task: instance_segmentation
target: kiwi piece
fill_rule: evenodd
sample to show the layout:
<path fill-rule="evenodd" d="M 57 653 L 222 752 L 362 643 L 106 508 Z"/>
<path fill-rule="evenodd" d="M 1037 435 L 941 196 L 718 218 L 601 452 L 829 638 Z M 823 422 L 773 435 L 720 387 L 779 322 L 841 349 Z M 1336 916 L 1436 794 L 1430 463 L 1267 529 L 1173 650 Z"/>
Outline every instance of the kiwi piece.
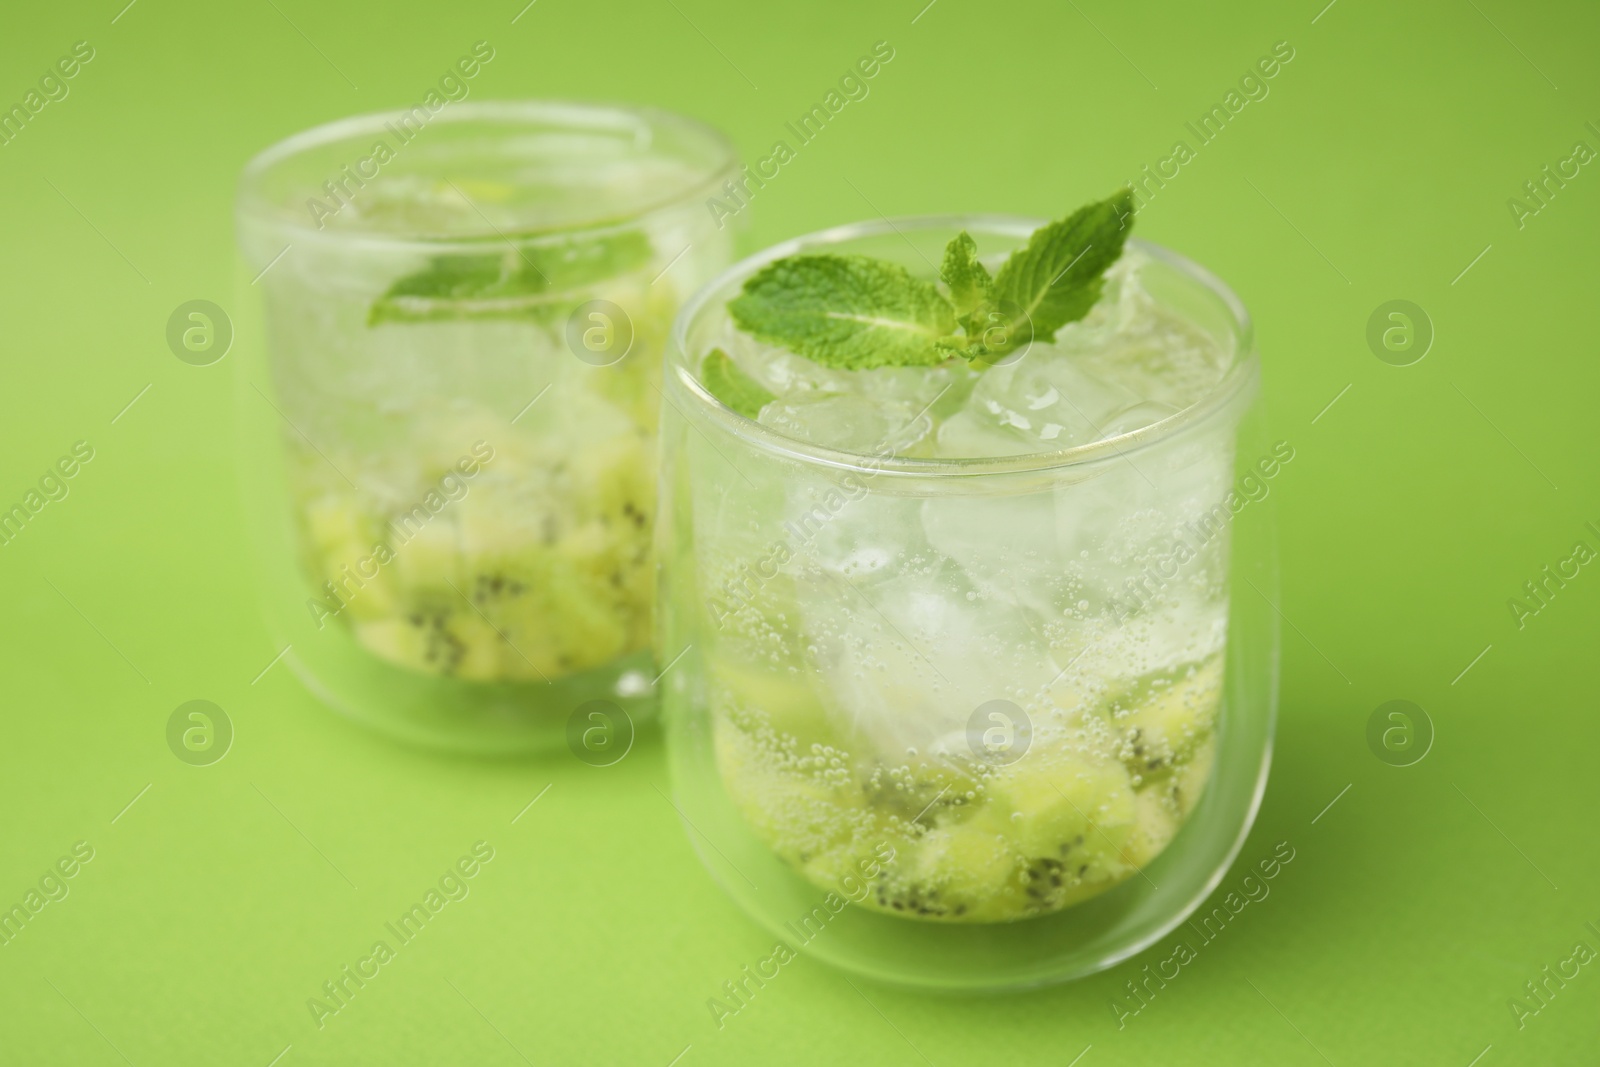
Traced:
<path fill-rule="evenodd" d="M 1120 698 L 1119 704 L 1132 709 L 1114 720 L 1122 739 L 1121 757 L 1131 774 L 1141 777 L 1165 775 L 1188 760 L 1199 745 L 1213 735 L 1221 697 L 1222 663 L 1220 655 L 1175 677 L 1168 675 L 1147 679 Z"/>
<path fill-rule="evenodd" d="M 350 498 L 327 492 L 309 501 L 301 512 L 303 554 L 313 562 L 308 571 L 319 578 L 316 598 L 336 615 L 353 621 L 383 618 L 393 614 L 399 603 L 392 574 L 384 570 L 379 557 L 386 545 L 381 529 Z M 323 583 L 332 583 L 337 600 Z"/>
<path fill-rule="evenodd" d="M 842 749 L 845 740 L 836 730 L 805 675 L 799 672 L 780 672 L 751 664 L 714 646 L 707 656 L 709 672 L 717 691 L 716 703 L 730 721 L 750 734 L 770 734 L 772 745 L 779 748 L 787 746 L 809 752 L 814 744 Z"/>
<path fill-rule="evenodd" d="M 782 741 L 770 730 L 756 732 L 740 727 L 724 716 L 714 722 L 714 746 L 719 772 L 733 803 L 753 830 L 785 859 L 822 885 L 838 886 L 853 857 L 869 855 L 885 831 L 876 813 L 861 803 L 860 791 L 833 764 L 845 765 L 850 755 L 817 743 L 803 748 L 791 740 Z"/>
<path fill-rule="evenodd" d="M 986 818 L 932 829 L 915 846 L 909 862 L 895 867 L 894 875 L 879 882 L 873 902 L 881 909 L 899 912 L 914 918 L 983 921 L 987 917 L 1009 917 L 1028 906 L 1018 854 L 999 827 Z"/>
<path fill-rule="evenodd" d="M 1103 891 L 1131 874 L 1135 864 L 1123 852 L 1135 819 L 1134 795 L 1125 772 L 1118 765 L 1031 754 L 986 783 L 986 796 L 971 815 L 959 822 L 957 813 L 924 836 L 915 863 L 900 871 L 900 884 L 884 894 L 886 907 L 918 917 L 971 922 L 1005 921 L 1054 911 Z"/>
<path fill-rule="evenodd" d="M 494 632 L 481 620 L 466 619 L 447 607 L 418 607 L 405 616 L 354 622 L 353 632 L 357 640 L 370 651 L 389 661 L 429 673 L 484 681 L 499 675 L 499 656 L 493 645 Z"/>

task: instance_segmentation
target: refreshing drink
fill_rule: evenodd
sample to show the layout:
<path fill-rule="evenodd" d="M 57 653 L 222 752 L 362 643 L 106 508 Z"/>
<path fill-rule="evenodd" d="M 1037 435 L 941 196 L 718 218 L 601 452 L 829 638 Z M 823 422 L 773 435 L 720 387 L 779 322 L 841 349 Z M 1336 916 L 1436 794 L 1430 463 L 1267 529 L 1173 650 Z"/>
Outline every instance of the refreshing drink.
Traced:
<path fill-rule="evenodd" d="M 1125 218 L 1098 237 L 1104 261 L 1071 292 L 1014 301 L 1030 223 L 981 219 L 912 221 L 819 234 L 735 268 L 684 312 L 669 360 L 662 660 L 684 653 L 666 697 L 680 806 L 715 849 L 706 857 L 735 895 L 769 924 L 819 892 L 842 909 L 819 953 L 866 972 L 932 984 L 1007 984 L 1076 974 L 1181 915 L 1238 843 L 1263 770 L 1272 700 L 1260 644 L 1271 625 L 1230 593 L 1243 506 L 1264 511 L 1236 488 L 1241 418 L 1254 398 L 1254 368 L 1241 318 L 1191 266 L 1152 245 L 1123 245 Z M 982 280 L 971 293 L 940 250 L 967 239 Z M 848 295 L 865 274 L 882 307 L 864 307 Z M 1081 305 L 1066 322 L 1051 322 L 1050 302 Z"/>
<path fill-rule="evenodd" d="M 312 131 L 264 154 L 245 174 L 240 239 L 261 296 L 266 359 L 241 400 L 269 423 L 283 453 L 275 481 L 290 503 L 284 518 L 301 580 L 270 595 L 293 662 L 342 707 L 411 735 L 464 747 L 519 747 L 537 731 L 530 717 L 557 721 L 586 697 L 642 693 L 653 588 L 650 557 L 661 346 L 681 298 L 727 260 L 727 236 L 710 224 L 698 197 L 732 162 L 716 134 L 671 116 L 571 106 L 490 104 L 447 110 L 373 171 L 340 164 L 396 128 L 389 115 Z"/>

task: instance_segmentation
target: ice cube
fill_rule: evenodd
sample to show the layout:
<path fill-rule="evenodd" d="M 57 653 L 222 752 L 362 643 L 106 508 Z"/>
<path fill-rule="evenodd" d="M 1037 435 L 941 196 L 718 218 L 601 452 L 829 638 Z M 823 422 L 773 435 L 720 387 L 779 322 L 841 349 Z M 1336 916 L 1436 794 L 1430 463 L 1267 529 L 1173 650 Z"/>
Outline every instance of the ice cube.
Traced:
<path fill-rule="evenodd" d="M 1019 455 L 1038 450 L 1027 435 L 1014 427 L 997 423 L 993 419 L 973 411 L 963 410 L 942 421 L 937 431 L 937 450 L 940 457 L 973 459 Z"/>
<path fill-rule="evenodd" d="M 852 390 L 850 378 L 846 372 L 835 370 L 784 349 L 765 345 L 744 334 L 735 331 L 729 335 L 728 352 L 740 368 L 754 377 L 769 390 L 779 396 L 848 392 Z"/>
<path fill-rule="evenodd" d="M 925 553 L 871 576 L 851 578 L 827 568 L 808 569 L 795 586 L 806 635 L 826 683 L 820 688 L 839 727 L 861 737 L 885 760 L 900 761 L 911 748 L 930 753 L 940 740 L 962 735 L 973 710 L 992 699 L 1026 702 L 1060 669 L 1011 606 L 980 597 L 962 574 L 935 555 Z"/>
<path fill-rule="evenodd" d="M 981 597 L 1036 615 L 1035 627 L 1062 614 L 1058 602 L 1066 600 L 1064 565 L 1058 545 L 1055 495 L 1049 492 L 1015 496 L 967 497 L 951 495 L 932 496 L 922 502 L 921 517 L 924 533 L 932 546 L 961 567 Z"/>
<path fill-rule="evenodd" d="M 1139 402 L 1141 398 L 1124 387 L 1089 373 L 1054 345 L 1036 344 L 1018 363 L 992 368 L 978 380 L 962 413 L 969 417 L 948 434 L 940 433 L 941 453 L 954 456 L 945 446 L 965 445 L 987 449 L 979 455 L 1002 455 L 1057 451 L 1102 438 L 1104 425 L 1112 415 Z M 1016 442 L 1014 447 L 1000 452 L 1004 441 Z"/>
<path fill-rule="evenodd" d="M 903 403 L 877 400 L 852 392 L 790 395 L 768 403 L 759 414 L 761 423 L 790 438 L 851 452 L 870 452 L 886 446 L 896 432 L 912 421 L 916 411 Z"/>
<path fill-rule="evenodd" d="M 1229 359 L 1229 351 L 1199 327 L 1156 305 L 1147 295 L 1140 297 L 1146 305 L 1129 317 L 1120 329 L 1104 334 L 1096 343 L 1074 348 L 1079 366 L 1096 376 L 1127 389 L 1142 400 L 1156 401 L 1180 409 L 1196 401 L 1218 382 Z"/>

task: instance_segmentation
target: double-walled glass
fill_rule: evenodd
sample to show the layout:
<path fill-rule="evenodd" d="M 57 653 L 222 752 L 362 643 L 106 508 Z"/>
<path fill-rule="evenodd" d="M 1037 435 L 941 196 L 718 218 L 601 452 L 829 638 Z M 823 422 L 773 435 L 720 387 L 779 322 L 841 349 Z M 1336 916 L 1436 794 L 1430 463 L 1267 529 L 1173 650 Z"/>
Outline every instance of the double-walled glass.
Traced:
<path fill-rule="evenodd" d="M 802 251 L 872 254 L 929 277 L 947 241 L 965 228 L 987 257 L 1019 247 L 1040 221 L 997 217 L 910 219 L 848 227 L 802 238 L 739 264 L 699 293 L 681 313 L 668 346 L 658 553 L 662 564 L 659 657 L 672 664 L 661 685 L 675 795 L 703 860 L 727 892 L 789 947 L 878 979 L 945 988 L 1028 986 L 1078 976 L 1127 958 L 1175 927 L 1218 884 L 1249 830 L 1266 780 L 1276 699 L 1276 575 L 1270 492 L 1294 445 L 1263 436 L 1251 326 L 1241 304 L 1218 280 L 1184 258 L 1141 241 L 1142 282 L 1158 305 L 1208 335 L 1225 357 L 1219 377 L 1197 402 L 1142 429 L 1053 453 L 971 461 L 835 451 L 787 438 L 722 406 L 694 377 L 700 358 L 732 336 L 725 304 L 764 263 Z"/>
<path fill-rule="evenodd" d="M 573 709 L 599 699 L 639 712 L 652 704 L 650 634 L 657 419 L 662 346 L 680 300 L 730 262 L 730 237 L 704 205 L 736 163 L 726 140 L 703 125 L 657 111 L 552 103 L 470 103 L 351 119 L 302 133 L 264 152 L 245 169 L 237 210 L 242 254 L 239 407 L 247 507 L 258 543 L 268 621 L 286 662 L 329 704 L 359 720 L 415 741 L 471 751 L 522 751 L 558 740 Z"/>

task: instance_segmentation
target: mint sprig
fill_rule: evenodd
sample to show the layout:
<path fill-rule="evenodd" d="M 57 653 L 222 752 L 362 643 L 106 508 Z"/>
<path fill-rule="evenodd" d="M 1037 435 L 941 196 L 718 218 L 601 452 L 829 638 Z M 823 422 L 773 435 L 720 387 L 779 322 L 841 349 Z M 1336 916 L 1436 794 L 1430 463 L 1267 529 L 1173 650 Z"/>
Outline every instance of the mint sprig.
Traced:
<path fill-rule="evenodd" d="M 651 244 L 642 232 L 624 231 L 603 237 L 576 239 L 555 243 L 509 244 L 506 248 L 482 255 L 445 254 L 433 257 L 422 269 L 397 279 L 369 309 L 368 326 L 388 322 L 409 322 L 480 318 L 547 318 L 558 316 L 579 299 L 581 287 L 640 268 L 651 258 Z"/>
<path fill-rule="evenodd" d="M 757 419 L 762 408 L 776 398 L 774 394 L 737 366 L 721 348 L 712 350 L 703 361 L 700 372 L 700 380 L 706 389 L 731 410 L 752 420 Z"/>
<path fill-rule="evenodd" d="M 885 366 L 934 366 L 956 356 L 986 364 L 1037 339 L 1051 340 L 1061 327 L 1083 318 L 1100 298 L 1105 270 L 1120 258 L 1132 222 L 1132 194 L 1125 190 L 1039 229 L 991 275 L 978 258 L 975 240 L 964 231 L 948 243 L 939 274 L 949 296 L 934 283 L 919 279 L 897 264 L 858 255 L 806 254 L 775 261 L 745 281 L 742 293 L 727 304 L 735 324 L 760 340 L 786 347 L 830 368 L 857 370 Z"/>

